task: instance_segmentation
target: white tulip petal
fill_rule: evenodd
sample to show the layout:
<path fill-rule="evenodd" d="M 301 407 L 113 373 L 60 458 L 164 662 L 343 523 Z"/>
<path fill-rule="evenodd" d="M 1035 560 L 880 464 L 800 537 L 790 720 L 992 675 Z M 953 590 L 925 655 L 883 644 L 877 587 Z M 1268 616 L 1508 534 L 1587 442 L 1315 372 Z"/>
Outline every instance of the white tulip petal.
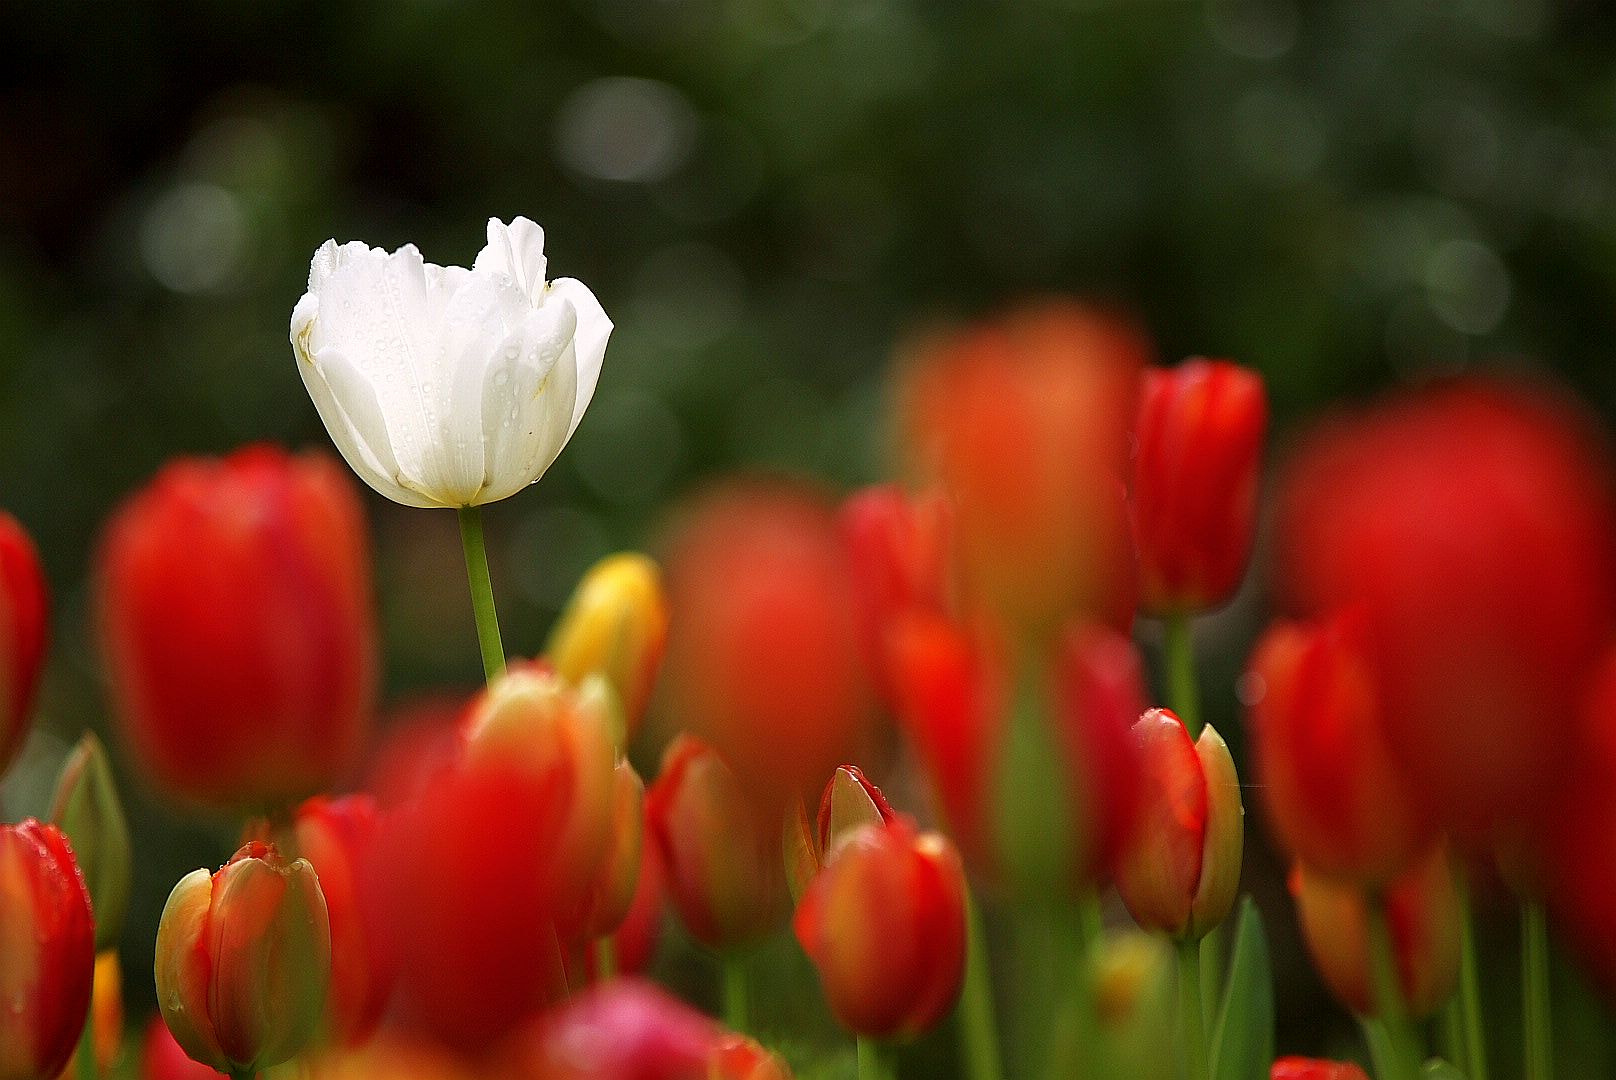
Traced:
<path fill-rule="evenodd" d="M 406 486 L 393 453 L 388 426 L 374 390 L 363 374 L 339 350 L 328 348 L 300 366 L 307 389 L 336 447 L 353 470 L 371 487 L 389 499 L 409 506 L 428 507 L 443 505 L 426 494 Z"/>
<path fill-rule="evenodd" d="M 474 261 L 473 268 L 475 272 L 495 275 L 506 274 L 532 305 L 537 306 L 542 300 L 547 264 L 543 251 L 544 235 L 542 228 L 527 218 L 518 216 L 508 226 L 498 218 L 490 218 L 487 225 L 487 242 Z"/>
<path fill-rule="evenodd" d="M 499 366 L 492 370 L 485 385 L 484 429 L 489 439 L 488 459 L 500 466 L 491 470 L 484 501 L 496 501 L 515 493 L 544 475 L 566 442 L 566 429 L 576 392 L 576 371 L 572 360 L 571 339 L 577 323 L 569 307 L 560 306 L 532 311 L 522 325 L 515 358 L 507 366 L 508 378 L 503 377 Z"/>
<path fill-rule="evenodd" d="M 563 277 L 550 284 L 551 299 L 563 299 L 569 302 L 576 313 L 577 329 L 574 339 L 577 369 L 577 396 L 568 429 L 568 438 L 575 431 L 594 395 L 609 338 L 614 327 L 594 294 L 580 280 Z"/>

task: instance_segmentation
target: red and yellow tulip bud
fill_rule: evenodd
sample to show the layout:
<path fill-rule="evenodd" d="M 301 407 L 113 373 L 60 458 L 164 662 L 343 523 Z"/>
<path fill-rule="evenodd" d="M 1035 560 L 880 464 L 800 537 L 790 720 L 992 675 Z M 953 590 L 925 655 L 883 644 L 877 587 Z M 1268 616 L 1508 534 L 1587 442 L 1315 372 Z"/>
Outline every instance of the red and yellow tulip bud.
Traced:
<path fill-rule="evenodd" d="M 576 689 L 555 673 L 535 665 L 519 665 L 489 687 L 470 708 L 466 720 L 465 766 L 475 769 L 484 766 L 514 768 L 557 796 L 542 825 L 551 842 L 543 863 L 531 869 L 542 876 L 553 903 L 549 910 L 566 934 L 580 929 L 595 892 L 615 815 L 618 731 L 612 692 L 601 677 L 591 676 Z"/>
<path fill-rule="evenodd" d="M 124 1019 L 121 964 L 116 949 L 107 949 L 96 956 L 89 1020 L 93 1025 L 93 1050 L 97 1077 L 109 1073 L 116 1061 L 122 1047 Z M 73 1080 L 80 1067 L 79 1054 L 83 1052 L 82 1040 L 57 1080 Z"/>
<path fill-rule="evenodd" d="M 848 556 L 838 533 L 833 509 L 815 490 L 756 480 L 710 493 L 687 509 L 674 528 L 666 564 L 672 620 L 666 671 L 667 703 L 675 726 L 703 738 L 725 756 L 755 800 L 782 812 L 795 797 L 812 797 L 837 763 L 858 757 L 872 714 L 872 694 L 861 652 Z"/>
<path fill-rule="evenodd" d="M 951 511 L 946 497 L 938 491 L 912 498 L 894 484 L 866 488 L 845 500 L 838 513 L 841 534 L 848 553 L 860 637 L 867 669 L 882 700 L 891 708 L 894 702 L 888 638 L 900 616 L 914 610 L 943 613 L 950 610 Z"/>
<path fill-rule="evenodd" d="M 833 849 L 798 906 L 794 920 L 796 936 L 818 971 L 833 1013 L 843 1025 L 860 1036 L 907 1039 L 931 1029 L 951 1012 L 963 982 L 966 939 L 964 871 L 955 847 L 938 833 L 918 833 L 911 821 L 899 816 L 888 821 L 856 825 L 835 837 Z"/>
<path fill-rule="evenodd" d="M 70 753 L 58 778 L 50 818 L 67 835 L 90 894 L 94 918 L 97 950 L 113 948 L 119 942 L 128 905 L 132 874 L 129 832 L 118 791 L 104 747 L 94 733 L 86 733 Z"/>
<path fill-rule="evenodd" d="M 626 721 L 626 741 L 632 740 L 641 725 L 668 639 L 668 608 L 658 567 L 649 557 L 636 553 L 619 553 L 601 560 L 582 578 L 551 636 L 546 654 L 560 676 L 577 686 L 589 675 L 600 675 L 608 682 L 620 702 Z"/>
<path fill-rule="evenodd" d="M 1362 1068 L 1355 1064 L 1297 1057 L 1287 1057 L 1275 1061 L 1270 1072 L 1270 1080 L 1370 1080 Z"/>
<path fill-rule="evenodd" d="M 721 1036 L 709 1059 L 707 1080 L 791 1080 L 791 1072 L 783 1061 L 746 1036 L 729 1033 Z"/>
<path fill-rule="evenodd" d="M 642 815 L 642 839 L 640 847 L 639 870 L 635 880 L 634 891 L 627 913 L 610 937 L 615 969 L 621 975 L 641 974 L 649 969 L 659 943 L 668 900 L 666 878 L 659 846 L 653 839 Z M 600 975 L 597 942 L 589 942 L 591 971 L 596 978 Z"/>
<path fill-rule="evenodd" d="M 72 1056 L 90 1007 L 95 962 L 94 931 L 89 895 L 67 840 L 56 827 L 29 819 L 17 825 L 0 826 L 0 1004 L 0 1080 L 52 1080 Z"/>
<path fill-rule="evenodd" d="M 31 538 L 16 519 L 0 511 L 0 776 L 4 773 L 23 745 L 30 727 L 33 704 L 44 659 L 48 617 L 48 594 L 39 558 Z"/>
<path fill-rule="evenodd" d="M 1459 910 L 1447 853 L 1440 846 L 1385 889 L 1384 900 L 1399 986 L 1409 1012 L 1416 1017 L 1430 1016 L 1450 997 L 1457 984 L 1460 956 Z M 1303 935 L 1317 970 L 1335 997 L 1359 1016 L 1377 1016 L 1373 990 L 1369 927 L 1370 896 L 1359 886 L 1326 878 L 1297 863 L 1289 880 Z"/>
<path fill-rule="evenodd" d="M 842 837 L 862 825 L 884 825 L 894 820 L 896 814 L 879 789 L 870 782 L 858 766 L 842 765 L 837 768 L 821 799 L 817 825 L 817 849 L 821 862 L 828 861 Z"/>
<path fill-rule="evenodd" d="M 1385 747 L 1379 693 L 1358 621 L 1348 615 L 1315 623 L 1279 622 L 1267 632 L 1251 659 L 1248 677 L 1256 699 L 1249 705 L 1260 790 L 1270 823 L 1282 846 L 1300 861 L 1326 875 L 1375 886 L 1393 879 L 1428 850 L 1437 835 L 1434 821 Z"/>
<path fill-rule="evenodd" d="M 647 823 L 663 858 L 673 905 L 690 933 L 709 947 L 723 948 L 749 944 L 771 933 L 784 921 L 788 907 L 780 828 L 774 816 L 752 801 L 733 771 L 714 748 L 691 735 L 679 735 L 663 755 L 660 775 L 647 794 Z"/>
<path fill-rule="evenodd" d="M 1075 303 L 1051 302 L 923 344 L 900 371 L 898 434 L 911 470 L 922 482 L 938 484 L 953 500 L 961 585 L 966 596 L 985 605 L 1024 636 L 1042 640 L 1071 618 L 1132 620 L 1134 561 L 1121 485 L 1136 408 L 1137 375 L 1153 350 L 1142 334 L 1122 321 Z"/>
<path fill-rule="evenodd" d="M 1009 796 L 1001 775 L 1000 761 L 1012 707 L 1001 647 L 983 626 L 973 631 L 937 616 L 917 613 L 899 622 L 893 635 L 893 653 L 898 719 L 917 749 L 949 832 L 977 872 L 1000 878 L 1006 873 L 995 826 L 1001 800 Z M 1138 652 L 1126 637 L 1104 625 L 1090 624 L 1071 627 L 1056 645 L 1047 710 L 1056 727 L 1053 740 L 1072 825 L 1070 835 L 1047 838 L 1063 845 L 1067 879 L 1083 890 L 1109 875 L 1137 817 L 1139 766 L 1131 726 L 1143 711 L 1145 696 Z"/>
<path fill-rule="evenodd" d="M 1181 939 L 1199 939 L 1224 919 L 1232 907 L 1238 887 L 1243 848 L 1243 812 L 1237 774 L 1226 743 L 1210 724 L 1193 744 L 1180 719 L 1168 710 L 1151 709 L 1132 727 L 1142 762 L 1143 789 L 1139 822 L 1119 863 L 1116 884 L 1127 908 L 1141 927 Z"/>
<path fill-rule="evenodd" d="M 326 903 L 331 937 L 331 981 L 326 1003 L 325 1040 L 344 1045 L 360 1045 L 375 1031 L 390 996 L 396 970 L 374 923 L 374 873 L 372 865 L 381 824 L 377 803 L 371 796 L 360 794 L 332 799 L 320 795 L 304 803 L 293 816 L 292 833 L 296 854 L 312 863 Z"/>
<path fill-rule="evenodd" d="M 1144 611 L 1157 615 L 1208 610 L 1227 602 L 1238 586 L 1248 562 L 1254 536 L 1267 403 L 1263 383 L 1258 373 L 1226 361 L 1194 359 L 1172 369 L 1150 368 L 1144 372 L 1137 426 L 1132 505 L 1139 564 L 1139 604 Z"/>
<path fill-rule="evenodd" d="M 161 1015 L 153 1015 L 147 1026 L 140 1054 L 140 1080 L 214 1080 L 225 1074 L 193 1060 L 175 1040 Z"/>
<path fill-rule="evenodd" d="M 155 975 L 158 1004 L 175 1039 L 191 1058 L 224 1072 L 249 1074 L 290 1059 L 306 1047 L 318 1032 L 331 975 L 331 935 L 326 903 L 314 870 L 307 860 L 285 861 L 271 844 L 250 841 L 214 875 L 199 869 L 179 881 L 165 905 L 157 935 Z"/>
<path fill-rule="evenodd" d="M 624 923 L 635 901 L 643 860 L 645 791 L 643 782 L 631 764 L 625 760 L 618 763 L 614 771 L 611 821 L 595 884 L 588 901 L 586 915 L 581 921 L 585 935 L 591 939 L 614 934 Z"/>
<path fill-rule="evenodd" d="M 377 661 L 366 525 L 361 504 L 346 471 L 323 455 L 294 457 L 277 448 L 259 445 L 220 459 L 186 459 L 171 464 L 117 512 L 99 553 L 100 622 L 117 716 L 139 760 L 161 785 L 193 802 L 227 808 L 284 806 L 333 784 L 364 744 L 371 716 Z"/>

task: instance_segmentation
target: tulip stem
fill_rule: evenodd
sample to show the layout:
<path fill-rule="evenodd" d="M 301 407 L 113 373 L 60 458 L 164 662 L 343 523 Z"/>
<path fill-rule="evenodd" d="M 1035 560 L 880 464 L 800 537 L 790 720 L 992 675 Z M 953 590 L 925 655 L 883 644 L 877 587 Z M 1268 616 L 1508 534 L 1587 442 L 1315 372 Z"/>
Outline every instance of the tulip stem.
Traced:
<path fill-rule="evenodd" d="M 1001 1080 L 1000 1047 L 989 960 L 980 910 L 968 886 L 966 890 L 967 950 L 965 981 L 960 1007 L 960 1034 L 969 1080 Z"/>
<path fill-rule="evenodd" d="M 744 1033 L 748 1025 L 748 999 L 746 975 L 742 959 L 732 951 L 725 954 L 722 960 L 722 992 L 725 1024 L 735 1032 Z"/>
<path fill-rule="evenodd" d="M 1455 869 L 1455 882 L 1460 920 L 1461 943 L 1459 1009 L 1464 1045 L 1464 1062 L 1462 1070 L 1467 1080 L 1488 1080 L 1487 1058 L 1479 984 L 1479 973 L 1472 912 L 1468 884 L 1461 866 Z"/>
<path fill-rule="evenodd" d="M 1103 919 L 1097 896 L 1091 891 L 1076 903 L 1075 911 L 1068 912 L 1056 945 L 1055 957 L 1057 968 L 1067 976 L 1068 982 L 1052 1028 L 1052 1035 L 1047 1073 L 1048 1080 L 1065 1080 L 1082 1075 L 1109 1075 L 1103 1056 L 1106 1047 L 1099 1037 L 1095 1001 L 1093 950 L 1103 937 Z M 1087 1062 L 1080 1060 L 1086 1052 Z"/>
<path fill-rule="evenodd" d="M 1185 940 L 1178 943 L 1178 1005 L 1180 1034 L 1183 1046 L 1186 1075 L 1190 1080 L 1206 1080 L 1209 1076 L 1209 1057 L 1202 1000 L 1201 953 L 1199 940 Z"/>
<path fill-rule="evenodd" d="M 880 1047 L 875 1040 L 862 1036 L 856 1038 L 857 1072 L 859 1080 L 889 1080 L 890 1075 L 886 1067 Z"/>
<path fill-rule="evenodd" d="M 1380 1071 L 1386 1073 L 1378 1080 L 1418 1080 L 1421 1056 L 1416 1035 L 1408 1017 L 1397 974 L 1395 953 L 1384 896 L 1375 895 L 1368 907 L 1368 929 L 1373 998 L 1377 1020 L 1385 1041 L 1384 1056 Z"/>
<path fill-rule="evenodd" d="M 1546 915 L 1541 901 L 1527 900 L 1522 903 L 1522 953 L 1523 1015 L 1525 1062 L 1524 1075 L 1527 1080 L 1550 1080 L 1553 1074 L 1552 1033 L 1550 998 L 1549 948 Z"/>
<path fill-rule="evenodd" d="M 491 683 L 505 672 L 505 656 L 501 640 L 488 563 L 480 507 L 464 506 L 458 510 L 460 528 L 480 648 L 486 680 Z"/>
<path fill-rule="evenodd" d="M 1184 725 L 1192 740 L 1198 738 L 1201 728 L 1199 697 L 1192 636 L 1190 630 L 1190 616 L 1182 611 L 1166 615 L 1164 626 L 1164 657 L 1167 674 L 1169 704 Z"/>
<path fill-rule="evenodd" d="M 596 981 L 602 983 L 610 981 L 616 977 L 617 971 L 615 948 L 615 942 L 611 934 L 605 934 L 595 940 L 596 970 Z"/>

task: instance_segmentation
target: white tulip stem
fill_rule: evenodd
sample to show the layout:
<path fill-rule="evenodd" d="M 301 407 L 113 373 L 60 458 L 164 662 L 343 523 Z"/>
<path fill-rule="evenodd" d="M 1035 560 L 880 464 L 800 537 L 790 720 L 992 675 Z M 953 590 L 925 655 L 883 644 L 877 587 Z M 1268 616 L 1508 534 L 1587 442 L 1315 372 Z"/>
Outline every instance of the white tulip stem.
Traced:
<path fill-rule="evenodd" d="M 474 506 L 463 506 L 458 511 L 461 534 L 480 648 L 486 680 L 491 683 L 503 675 L 506 667 L 489 570 L 480 509 Z"/>

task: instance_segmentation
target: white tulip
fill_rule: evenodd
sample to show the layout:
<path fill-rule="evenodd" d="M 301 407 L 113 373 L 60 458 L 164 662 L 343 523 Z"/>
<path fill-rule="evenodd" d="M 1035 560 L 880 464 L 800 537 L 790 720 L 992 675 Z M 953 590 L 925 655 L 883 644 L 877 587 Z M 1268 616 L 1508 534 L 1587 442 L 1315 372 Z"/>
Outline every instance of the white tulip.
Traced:
<path fill-rule="evenodd" d="M 496 218 L 487 223 L 487 242 L 470 269 L 426 263 L 412 244 L 390 254 L 360 242 L 326 242 L 312 258 L 307 292 L 292 312 L 290 336 L 303 381 L 333 441 L 354 471 L 378 492 L 399 503 L 422 507 L 473 507 L 509 497 L 544 474 L 567 443 L 592 398 L 612 325 L 592 292 L 576 279 L 547 280 L 542 228 L 520 216 L 508 226 Z"/>

